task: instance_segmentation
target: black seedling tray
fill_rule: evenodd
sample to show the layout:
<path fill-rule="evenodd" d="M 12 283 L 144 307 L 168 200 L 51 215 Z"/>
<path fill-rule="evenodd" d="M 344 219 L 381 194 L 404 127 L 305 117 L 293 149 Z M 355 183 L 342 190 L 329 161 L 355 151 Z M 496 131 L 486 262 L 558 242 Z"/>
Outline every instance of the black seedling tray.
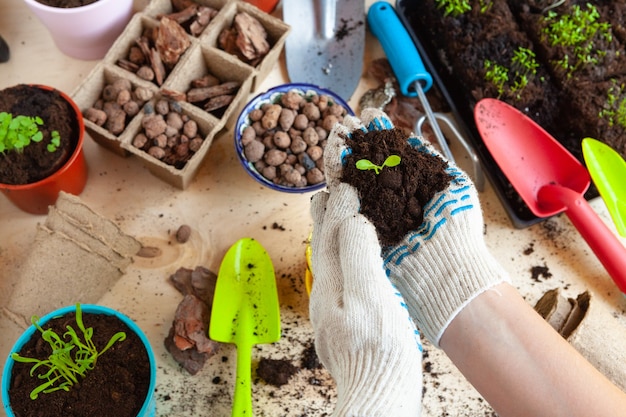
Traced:
<path fill-rule="evenodd" d="M 544 220 L 534 215 L 510 183 L 493 158 L 483 142 L 475 125 L 472 101 L 465 90 L 456 77 L 447 77 L 443 79 L 441 75 L 446 73 L 445 63 L 438 59 L 441 55 L 429 39 L 412 22 L 411 15 L 419 13 L 421 0 L 396 0 L 396 10 L 398 15 L 414 42 L 425 66 L 433 78 L 434 83 L 449 106 L 457 122 L 462 133 L 473 148 L 481 162 L 484 173 L 489 180 L 512 222 L 516 228 L 524 228 Z"/>

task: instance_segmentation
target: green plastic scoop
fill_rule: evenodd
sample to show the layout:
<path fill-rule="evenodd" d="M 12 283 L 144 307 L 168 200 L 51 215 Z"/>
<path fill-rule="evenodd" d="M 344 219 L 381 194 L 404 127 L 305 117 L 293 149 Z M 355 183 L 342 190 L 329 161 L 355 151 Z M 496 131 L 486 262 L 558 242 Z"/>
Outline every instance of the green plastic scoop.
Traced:
<path fill-rule="evenodd" d="M 582 142 L 582 148 L 586 166 L 590 173 L 592 179 L 606 205 L 620 235 L 626 237 L 626 162 L 619 153 L 604 143 L 592 138 L 585 138 Z"/>
<path fill-rule="evenodd" d="M 211 315 L 209 337 L 215 341 L 235 344 L 237 348 L 237 369 L 232 411 L 232 417 L 252 417 L 251 380 L 251 359 L 253 346 L 257 344 L 272 343 L 280 340 L 280 311 L 274 269 L 271 259 L 259 242 L 251 238 L 242 238 L 230 247 L 222 260 L 218 274 Z"/>

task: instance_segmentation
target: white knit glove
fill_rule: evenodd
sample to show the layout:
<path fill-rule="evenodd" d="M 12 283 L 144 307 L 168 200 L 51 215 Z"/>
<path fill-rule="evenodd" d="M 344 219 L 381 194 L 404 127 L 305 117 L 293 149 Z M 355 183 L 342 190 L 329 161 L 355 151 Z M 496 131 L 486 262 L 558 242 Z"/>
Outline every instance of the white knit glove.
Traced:
<path fill-rule="evenodd" d="M 449 161 L 447 171 L 453 177 L 448 188 L 436 194 L 424 208 L 424 221 L 418 229 L 407 234 L 398 246 L 382 249 L 386 273 L 402 294 L 408 306 L 409 311 L 418 328 L 435 346 L 439 346 L 440 339 L 450 322 L 474 298 L 489 288 L 508 279 L 508 275 L 487 249 L 483 235 L 484 223 L 478 195 L 474 185 L 466 173 Z M 367 108 L 361 113 L 362 129 L 375 130 L 389 129 L 393 127 L 391 120 L 381 111 Z M 418 150 L 442 157 L 428 141 L 412 136 L 408 142 Z"/>
<path fill-rule="evenodd" d="M 313 196 L 311 210 L 314 222 L 313 235 L 311 240 L 313 284 L 310 300 L 310 318 L 315 334 L 316 351 L 322 363 L 334 378 L 337 386 L 337 403 L 333 416 L 358 417 L 392 416 L 397 417 L 418 417 L 421 412 L 422 383 L 421 350 L 418 333 L 410 318 L 402 297 L 394 288 L 384 272 L 380 246 L 373 225 L 358 212 L 359 202 L 356 190 L 347 184 L 339 183 L 342 134 L 349 132 L 344 125 L 338 125 L 331 133 L 325 153 L 328 192 L 322 191 Z"/>

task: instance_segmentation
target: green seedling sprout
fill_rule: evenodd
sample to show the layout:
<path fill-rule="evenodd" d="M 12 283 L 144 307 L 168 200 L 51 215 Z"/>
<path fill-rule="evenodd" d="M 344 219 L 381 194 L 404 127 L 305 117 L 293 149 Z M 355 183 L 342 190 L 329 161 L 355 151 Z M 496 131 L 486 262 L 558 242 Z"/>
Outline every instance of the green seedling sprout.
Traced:
<path fill-rule="evenodd" d="M 437 7 L 444 9 L 444 15 L 448 16 L 457 17 L 472 10 L 472 6 L 470 0 L 436 0 Z M 484 13 L 489 10 L 493 3 L 492 0 L 479 0 L 480 13 Z"/>
<path fill-rule="evenodd" d="M 385 160 L 382 165 L 379 166 L 366 159 L 361 159 L 356 162 L 356 168 L 360 170 L 374 170 L 377 176 L 385 166 L 392 167 L 396 166 L 400 164 L 401 160 L 400 156 L 396 155 L 389 155 Z"/>
<path fill-rule="evenodd" d="M 449 15 L 453 17 L 456 17 L 465 13 L 471 11 L 472 8 L 470 4 L 469 0 L 435 0 L 439 8 L 443 8 L 445 16 Z"/>
<path fill-rule="evenodd" d="M 38 127 L 43 125 L 43 120 L 38 116 L 33 117 L 21 115 L 14 116 L 10 113 L 4 112 L 0 112 L 0 153 L 11 151 L 21 152 L 33 142 L 41 142 L 43 139 L 43 134 Z M 51 132 L 51 141 L 47 146 L 48 152 L 54 152 L 60 145 L 60 137 L 58 131 Z"/>
<path fill-rule="evenodd" d="M 500 97 L 504 94 L 506 85 L 511 81 L 511 85 L 509 89 L 511 94 L 516 94 L 517 98 L 521 95 L 518 93 L 527 86 L 530 77 L 536 75 L 539 65 L 536 60 L 536 55 L 532 50 L 522 47 L 518 47 L 514 52 L 511 61 L 511 69 L 489 60 L 485 60 L 484 67 L 486 71 L 485 76 L 485 80 L 493 84 L 496 88 Z"/>
<path fill-rule="evenodd" d="M 618 85 L 614 79 L 613 84 L 607 93 L 607 98 L 603 109 L 599 112 L 598 117 L 607 119 L 610 126 L 618 125 L 626 128 L 626 102 L 625 85 L 623 84 Z"/>
<path fill-rule="evenodd" d="M 485 76 L 486 81 L 492 83 L 496 88 L 500 97 L 504 92 L 504 88 L 509 79 L 508 75 L 509 71 L 507 68 L 494 62 L 489 60 L 485 60 L 484 65 L 486 71 Z"/>
<path fill-rule="evenodd" d="M 572 55 L 566 55 L 555 63 L 565 70 L 569 78 L 577 70 L 587 65 L 597 65 L 602 57 L 606 55 L 606 51 L 597 50 L 594 46 L 594 40 L 603 39 L 608 42 L 612 41 L 611 27 L 610 23 L 596 21 L 600 16 L 595 6 L 587 3 L 585 11 L 578 5 L 573 5 L 570 14 L 559 15 L 553 11 L 549 11 L 544 18 L 548 25 L 542 31 L 542 36 L 548 40 L 552 46 L 561 46 L 572 49 Z"/>
<path fill-rule="evenodd" d="M 53 352 L 46 360 L 40 360 L 21 356 L 17 353 L 11 353 L 11 358 L 17 362 L 33 364 L 29 374 L 32 376 L 39 370 L 38 378 L 45 381 L 30 393 L 31 400 L 37 399 L 40 393 L 48 393 L 60 390 L 69 391 L 71 387 L 78 382 L 78 377 L 84 377 L 88 371 L 95 367 L 97 359 L 115 343 L 126 339 L 126 333 L 120 332 L 114 334 L 103 349 L 99 353 L 92 340 L 93 327 L 85 328 L 82 318 L 82 312 L 80 304 L 76 304 L 76 314 L 75 320 L 80 333 L 70 326 L 66 326 L 67 330 L 62 337 L 50 329 L 44 330 L 39 324 L 39 317 L 33 315 L 31 322 L 41 334 L 41 338 L 51 346 Z"/>

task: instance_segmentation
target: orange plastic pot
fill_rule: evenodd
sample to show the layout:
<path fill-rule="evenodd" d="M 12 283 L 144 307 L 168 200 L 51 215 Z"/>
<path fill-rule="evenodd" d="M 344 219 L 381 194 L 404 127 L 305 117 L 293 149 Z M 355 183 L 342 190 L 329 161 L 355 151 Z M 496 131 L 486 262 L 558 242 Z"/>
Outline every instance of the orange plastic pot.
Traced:
<path fill-rule="evenodd" d="M 279 1 L 280 0 L 245 0 L 246 2 L 251 4 L 255 6 L 261 10 L 266 13 L 270 13 L 274 10 L 277 5 Z"/>
<path fill-rule="evenodd" d="M 83 149 L 85 128 L 82 113 L 74 101 L 66 94 L 59 91 L 61 95 L 72 107 L 78 122 L 79 135 L 74 151 L 66 163 L 58 170 L 48 177 L 36 182 L 22 185 L 12 185 L 0 183 L 0 191 L 16 206 L 26 212 L 34 214 L 47 214 L 49 205 L 54 205 L 61 191 L 76 195 L 80 194 L 85 187 L 88 175 L 88 171 Z M 48 90 L 56 90 L 51 87 L 43 85 L 33 85 L 40 88 Z"/>

